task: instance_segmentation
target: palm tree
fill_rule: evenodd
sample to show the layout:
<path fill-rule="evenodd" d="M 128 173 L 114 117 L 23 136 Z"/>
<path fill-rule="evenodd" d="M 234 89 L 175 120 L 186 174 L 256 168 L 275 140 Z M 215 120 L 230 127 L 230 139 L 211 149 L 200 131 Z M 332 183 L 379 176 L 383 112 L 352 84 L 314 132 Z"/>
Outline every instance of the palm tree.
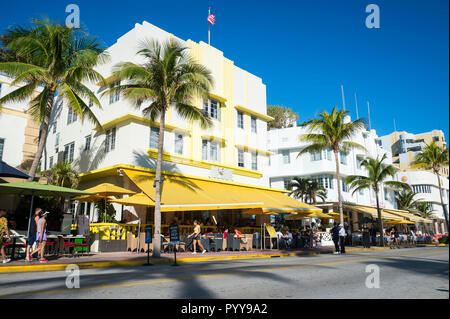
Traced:
<path fill-rule="evenodd" d="M 416 155 L 415 159 L 412 164 L 412 168 L 420 168 L 431 169 L 437 177 L 438 181 L 441 204 L 443 208 L 444 217 L 446 222 L 447 230 L 449 225 L 447 209 L 443 201 L 441 180 L 440 177 L 440 172 L 443 166 L 449 166 L 449 151 L 447 148 L 441 147 L 433 141 L 432 143 L 427 145 L 421 152 Z"/>
<path fill-rule="evenodd" d="M 415 214 L 416 213 L 421 216 L 420 217 L 428 219 L 432 219 L 435 218 L 434 211 L 434 210 L 431 205 L 430 205 L 426 202 L 419 202 L 421 203 L 417 203 L 416 207 L 414 210 Z"/>
<path fill-rule="evenodd" d="M 294 177 L 288 184 L 288 189 L 291 190 L 290 195 L 293 195 L 293 197 L 302 201 L 310 202 L 312 204 L 317 204 L 317 197 L 325 201 L 327 196 L 327 192 L 325 188 L 321 186 L 317 181 L 309 178 Z"/>
<path fill-rule="evenodd" d="M 60 186 L 67 186 L 72 188 L 76 188 L 78 186 L 79 178 L 78 172 L 74 169 L 73 169 L 71 165 L 68 161 L 63 161 L 65 162 L 60 162 L 54 165 L 50 170 L 50 182 L 55 185 Z"/>
<path fill-rule="evenodd" d="M 213 82 L 210 71 L 200 64 L 196 63 L 192 57 L 185 53 L 187 49 L 175 40 L 170 40 L 161 45 L 158 41 L 145 40 L 140 42 L 138 54 L 146 61 L 141 65 L 129 62 L 121 63 L 114 66 L 112 75 L 108 78 L 107 83 L 112 86 L 102 94 L 121 94 L 137 108 L 146 103 L 142 113 L 152 121 L 159 119 L 159 139 L 155 178 L 155 211 L 154 218 L 155 232 L 154 257 L 160 257 L 160 247 L 161 215 L 160 211 L 161 195 L 161 172 L 165 122 L 165 115 L 170 105 L 174 106 L 180 116 L 188 120 L 199 121 L 202 127 L 206 128 L 212 125 L 210 118 L 199 108 L 194 105 L 194 98 L 199 97 L 208 98 L 208 94 Z M 122 84 L 118 81 L 127 82 Z M 108 88 L 104 86 L 103 90 Z"/>
<path fill-rule="evenodd" d="M 312 180 L 307 178 L 294 177 L 289 183 L 287 188 L 291 191 L 290 193 L 293 197 L 302 201 L 306 200 L 304 199 L 307 193 L 309 184 Z"/>
<path fill-rule="evenodd" d="M 395 176 L 396 168 L 392 165 L 387 165 L 383 163 L 387 156 L 385 152 L 380 160 L 378 155 L 376 159 L 368 157 L 361 162 L 361 166 L 367 170 L 368 176 L 351 175 L 346 178 L 346 183 L 349 184 L 349 189 L 353 189 L 352 195 L 356 192 L 363 189 L 371 189 L 375 191 L 379 227 L 381 236 L 380 237 L 380 243 L 384 248 L 383 226 L 380 207 L 379 204 L 379 193 L 383 185 L 386 185 L 398 190 L 410 190 L 410 186 L 406 183 L 395 181 L 388 181 L 387 178 Z"/>
<path fill-rule="evenodd" d="M 316 180 L 312 180 L 309 184 L 307 190 L 305 200 L 309 200 L 310 204 L 316 204 L 317 202 L 317 197 L 321 199 L 324 203 L 327 197 L 327 192 L 325 188 L 321 186 L 320 185 Z"/>
<path fill-rule="evenodd" d="M 318 118 L 310 120 L 299 126 L 309 128 L 309 134 L 305 134 L 300 137 L 300 141 L 313 143 L 300 151 L 298 156 L 310 152 L 321 152 L 322 150 L 329 149 L 334 153 L 336 168 L 336 174 L 338 194 L 338 202 L 340 217 L 340 223 L 343 223 L 343 212 L 341 192 L 339 162 L 339 154 L 348 152 L 352 149 L 360 149 L 366 151 L 363 146 L 355 142 L 349 141 L 356 133 L 364 128 L 365 124 L 362 119 L 346 122 L 345 119 L 349 111 L 338 110 L 335 106 L 331 113 L 324 111 L 318 114 Z"/>
<path fill-rule="evenodd" d="M 420 199 L 414 199 L 418 193 L 411 191 L 406 191 L 402 190 L 404 191 L 398 192 L 396 193 L 395 197 L 397 204 L 398 209 L 410 211 L 414 209 L 421 201 Z"/>
<path fill-rule="evenodd" d="M 21 86 L 0 99 L 0 105 L 10 102 L 30 100 L 29 107 L 29 112 L 40 125 L 40 134 L 37 151 L 29 172 L 29 180 L 33 180 L 46 143 L 50 118 L 54 105 L 55 98 L 59 95 L 68 102 L 68 106 L 84 120 L 85 116 L 101 127 L 99 122 L 85 100 L 89 99 L 101 109 L 100 103 L 93 92 L 83 83 L 87 82 L 98 83 L 104 80 L 102 76 L 94 70 L 95 66 L 105 61 L 106 54 L 102 45 L 94 38 L 89 36 L 81 29 L 72 29 L 57 23 L 46 21 L 32 20 L 32 27 L 14 27 L 6 31 L 1 38 L 0 70 L 14 79 L 10 86 Z"/>

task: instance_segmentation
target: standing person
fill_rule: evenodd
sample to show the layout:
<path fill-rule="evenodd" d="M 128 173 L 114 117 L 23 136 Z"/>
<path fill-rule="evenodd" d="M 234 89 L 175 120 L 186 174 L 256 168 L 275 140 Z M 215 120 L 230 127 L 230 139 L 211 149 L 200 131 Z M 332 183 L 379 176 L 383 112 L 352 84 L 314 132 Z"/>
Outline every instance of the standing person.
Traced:
<path fill-rule="evenodd" d="M 370 236 L 369 231 L 367 227 L 368 226 L 364 226 L 363 231 L 363 244 L 364 248 L 370 248 Z"/>
<path fill-rule="evenodd" d="M 38 207 L 38 208 L 35 209 L 35 215 L 33 219 L 30 223 L 30 226 L 29 237 L 27 242 L 26 253 L 25 261 L 30 262 L 31 260 L 31 256 L 30 251 L 36 241 L 37 229 L 37 224 L 39 219 L 39 215 L 42 210 L 42 209 Z"/>
<path fill-rule="evenodd" d="M 40 256 L 40 260 L 38 260 L 42 263 L 46 263 L 49 261 L 44 258 L 45 244 L 46 246 L 47 236 L 47 226 L 46 215 L 50 213 L 41 211 L 39 214 L 39 219 L 37 225 L 37 231 L 36 238 L 39 243 L 38 247 L 32 252 L 30 254 L 31 257 L 34 253 L 39 252 Z"/>
<path fill-rule="evenodd" d="M 369 231 L 370 237 L 371 237 L 372 245 L 372 246 L 376 246 L 376 231 L 374 225 L 372 225 Z"/>
<path fill-rule="evenodd" d="M 338 254 L 340 253 L 339 242 L 339 227 L 338 227 L 336 222 L 334 222 L 334 226 L 331 230 L 332 239 L 335 246 L 335 250 L 334 254 Z"/>
<path fill-rule="evenodd" d="M 345 244 L 346 232 L 343 224 L 339 224 L 339 238 L 340 252 L 341 254 L 345 254 Z"/>
<path fill-rule="evenodd" d="M 10 241 L 11 239 L 8 227 L 8 222 L 6 218 L 7 214 L 7 210 L 0 210 L 0 248 L 3 264 L 8 263 L 12 260 L 11 259 L 7 259 L 6 256 L 4 248 L 5 248 L 4 245 L 5 243 Z M 6 241 L 4 238 L 5 234 L 7 237 Z"/>
<path fill-rule="evenodd" d="M 188 238 L 193 237 L 193 248 L 194 250 L 192 254 L 197 254 L 196 249 L 196 244 L 198 244 L 202 250 L 202 254 L 204 254 L 206 251 L 201 243 L 201 228 L 197 220 L 194 220 L 194 232 L 188 236 Z"/>

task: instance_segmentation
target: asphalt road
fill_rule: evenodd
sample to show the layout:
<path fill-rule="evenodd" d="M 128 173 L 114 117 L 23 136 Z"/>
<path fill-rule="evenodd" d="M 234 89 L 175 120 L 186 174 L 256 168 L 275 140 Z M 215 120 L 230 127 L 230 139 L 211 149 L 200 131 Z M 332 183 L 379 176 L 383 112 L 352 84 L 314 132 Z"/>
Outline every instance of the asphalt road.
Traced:
<path fill-rule="evenodd" d="M 184 264 L 178 267 L 167 265 L 156 265 L 149 267 L 127 267 L 80 270 L 80 288 L 68 289 L 66 285 L 67 272 L 44 272 L 5 274 L 0 274 L 0 298 L 90 298 L 231 298 L 235 299 L 264 298 L 324 298 L 406 298 L 449 298 L 449 247 L 429 247 L 420 248 L 347 253 L 346 255 L 325 255 L 262 259 L 204 262 Z M 376 288 L 378 272 L 379 288 Z M 367 284 L 376 287 L 368 289 Z"/>

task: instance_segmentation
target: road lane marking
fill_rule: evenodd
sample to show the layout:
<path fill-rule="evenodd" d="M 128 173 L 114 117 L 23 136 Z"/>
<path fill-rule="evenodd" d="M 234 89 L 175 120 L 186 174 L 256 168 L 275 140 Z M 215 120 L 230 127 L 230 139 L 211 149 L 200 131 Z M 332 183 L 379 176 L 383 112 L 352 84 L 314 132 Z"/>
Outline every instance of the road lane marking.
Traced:
<path fill-rule="evenodd" d="M 370 261 L 384 259 L 416 256 L 429 255 L 442 253 L 444 252 L 433 251 L 435 252 L 429 252 L 406 254 L 391 256 L 383 256 L 359 259 L 336 261 L 313 264 L 293 265 L 270 268 L 266 268 L 242 271 L 238 270 L 216 274 L 204 275 L 200 275 L 162 280 L 157 280 L 132 283 L 126 283 L 114 285 L 104 285 L 84 288 L 70 289 L 61 289 L 38 292 L 23 293 L 7 295 L 0 295 L 0 298 L 11 298 L 36 295 L 44 295 L 60 293 L 69 293 L 81 291 L 86 291 L 103 289 L 107 289 L 127 287 L 156 284 L 160 284 L 184 281 L 192 279 L 201 279 L 218 277 L 231 276 L 238 274 L 245 274 L 251 272 L 259 272 L 298 268 L 302 268 L 318 266 L 323 266 L 341 264 Z"/>

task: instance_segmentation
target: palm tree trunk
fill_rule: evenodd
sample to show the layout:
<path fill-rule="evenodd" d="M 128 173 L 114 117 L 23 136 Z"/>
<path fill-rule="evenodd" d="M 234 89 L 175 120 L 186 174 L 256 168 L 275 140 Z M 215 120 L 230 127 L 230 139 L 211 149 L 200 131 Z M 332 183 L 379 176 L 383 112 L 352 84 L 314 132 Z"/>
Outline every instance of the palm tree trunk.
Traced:
<path fill-rule="evenodd" d="M 159 138 L 157 160 L 156 164 L 155 183 L 155 206 L 154 219 L 155 235 L 153 249 L 153 257 L 159 258 L 161 253 L 161 193 L 162 189 L 161 180 L 162 162 L 162 158 L 164 139 L 165 115 L 165 108 L 161 111 L 160 119 L 160 123 Z"/>
<path fill-rule="evenodd" d="M 383 224 L 382 220 L 381 211 L 379 205 L 379 203 L 378 190 L 375 190 L 376 198 L 377 211 L 379 230 L 380 228 L 380 246 L 383 247 L 385 246 L 384 241 Z"/>
<path fill-rule="evenodd" d="M 447 209 L 443 201 L 442 190 L 442 188 L 440 180 L 440 176 L 438 172 L 436 172 L 436 175 L 438 179 L 439 190 L 440 196 L 441 204 L 443 208 L 443 212 L 446 224 L 447 232 L 448 234 L 448 228 L 449 226 L 447 213 Z"/>
<path fill-rule="evenodd" d="M 35 177 L 38 165 L 43 153 L 44 148 L 46 143 L 46 139 L 48 134 L 49 123 L 51 112 L 53 107 L 54 99 L 54 91 L 50 90 L 46 113 L 43 120 L 41 127 L 41 132 L 40 137 L 38 143 L 38 148 L 31 166 L 30 170 L 28 174 L 29 176 L 28 181 L 33 181 Z"/>
<path fill-rule="evenodd" d="M 340 218 L 340 224 L 344 224 L 343 211 L 342 199 L 341 190 L 340 176 L 339 163 L 338 153 L 337 151 L 333 151 L 334 153 L 336 165 L 336 178 L 337 182 L 338 198 L 338 203 Z"/>

